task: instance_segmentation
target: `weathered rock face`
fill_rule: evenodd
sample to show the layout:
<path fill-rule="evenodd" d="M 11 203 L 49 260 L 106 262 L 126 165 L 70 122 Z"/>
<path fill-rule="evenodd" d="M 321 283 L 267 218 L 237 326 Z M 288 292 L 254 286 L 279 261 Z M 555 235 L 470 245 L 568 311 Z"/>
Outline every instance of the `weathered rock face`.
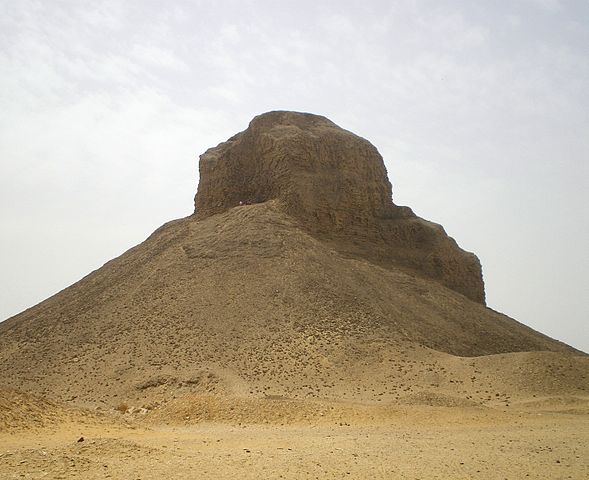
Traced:
<path fill-rule="evenodd" d="M 373 223 L 375 218 L 391 218 L 397 212 L 391 200 L 391 188 L 382 159 L 374 146 L 365 140 L 340 128 L 328 119 L 316 115 L 288 112 L 271 112 L 254 118 L 248 129 L 202 155 L 200 162 L 200 182 L 196 200 L 197 217 L 205 217 L 238 205 L 240 201 L 246 203 L 260 203 L 272 199 L 280 199 L 285 210 L 303 221 L 307 226 L 320 231 L 341 228 L 347 225 Z"/>
<path fill-rule="evenodd" d="M 442 227 L 419 218 L 407 207 L 396 206 L 392 200 L 392 190 L 382 158 L 375 147 L 364 139 L 342 129 L 325 117 L 304 113 L 278 111 L 254 117 L 247 129 L 201 155 L 199 188 L 195 200 L 195 216 L 202 219 L 240 205 L 277 200 L 282 210 L 295 218 L 306 230 L 352 256 L 358 256 L 387 267 L 396 266 L 436 280 L 476 301 L 484 304 L 485 298 L 480 263 L 475 255 L 461 250 L 452 238 L 448 237 Z"/>

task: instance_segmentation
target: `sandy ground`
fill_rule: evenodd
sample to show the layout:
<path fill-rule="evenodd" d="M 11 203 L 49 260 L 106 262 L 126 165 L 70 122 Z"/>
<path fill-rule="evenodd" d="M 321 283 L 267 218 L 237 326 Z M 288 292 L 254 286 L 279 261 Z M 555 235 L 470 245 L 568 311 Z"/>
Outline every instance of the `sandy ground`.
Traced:
<path fill-rule="evenodd" d="M 93 479 L 226 479 L 372 478 L 411 479 L 584 479 L 589 478 L 589 416 L 587 412 L 568 409 L 557 411 L 528 407 L 513 410 L 409 406 L 399 408 L 379 425 L 366 423 L 359 419 L 353 422 L 277 425 L 211 423 L 152 425 L 127 415 L 110 420 L 65 421 L 53 426 L 0 432 L 0 478 Z"/>

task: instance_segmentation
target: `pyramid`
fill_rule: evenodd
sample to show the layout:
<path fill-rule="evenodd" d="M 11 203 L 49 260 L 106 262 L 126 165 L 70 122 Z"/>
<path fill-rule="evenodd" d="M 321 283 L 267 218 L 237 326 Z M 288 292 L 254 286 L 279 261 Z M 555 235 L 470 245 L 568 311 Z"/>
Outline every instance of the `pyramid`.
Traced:
<path fill-rule="evenodd" d="M 66 289 L 0 324 L 0 381 L 4 386 L 79 405 L 156 405 L 191 394 L 228 398 L 324 399 L 387 403 L 409 398 L 462 398 L 479 404 L 495 400 L 489 392 L 538 393 L 589 391 L 587 356 L 487 307 L 480 263 L 474 254 L 462 250 L 441 226 L 416 216 L 409 207 L 395 205 L 383 160 L 374 145 L 317 114 L 278 111 L 255 116 L 247 129 L 201 155 L 199 184 L 193 215 L 166 223 L 144 241 Z"/>

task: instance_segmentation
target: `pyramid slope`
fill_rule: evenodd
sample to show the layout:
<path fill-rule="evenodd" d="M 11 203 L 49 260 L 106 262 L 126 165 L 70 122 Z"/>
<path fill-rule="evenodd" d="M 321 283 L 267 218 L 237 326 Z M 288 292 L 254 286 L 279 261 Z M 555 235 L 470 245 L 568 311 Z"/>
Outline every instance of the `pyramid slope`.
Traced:
<path fill-rule="evenodd" d="M 85 403 L 154 402 L 183 393 L 250 396 L 272 395 L 291 398 L 311 397 L 371 401 L 391 401 L 432 388 L 456 395 L 458 382 L 468 382 L 481 392 L 477 401 L 486 401 L 486 390 L 495 388 L 544 391 L 548 388 L 574 392 L 589 390 L 586 380 L 579 381 L 580 373 L 588 369 L 586 357 L 573 355 L 578 352 L 433 281 L 346 255 L 313 237 L 282 211 L 277 201 L 237 207 L 204 219 L 190 217 L 168 223 L 142 243 L 52 298 L 0 324 L 0 382 L 57 399 Z M 511 373 L 504 375 L 519 358 L 527 358 L 534 351 L 543 351 L 535 361 L 539 366 L 557 362 L 563 367 L 554 378 Z M 514 356 L 507 362 L 501 360 L 504 355 Z"/>

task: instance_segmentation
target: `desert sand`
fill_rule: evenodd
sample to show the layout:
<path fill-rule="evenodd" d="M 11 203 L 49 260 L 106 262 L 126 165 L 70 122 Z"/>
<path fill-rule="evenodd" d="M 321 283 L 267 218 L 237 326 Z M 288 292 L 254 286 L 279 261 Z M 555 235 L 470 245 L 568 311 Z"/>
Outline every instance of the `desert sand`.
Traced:
<path fill-rule="evenodd" d="M 40 411 L 20 420 L 6 423 L 6 404 L 0 411 L 3 430 L 0 436 L 0 478 L 97 478 L 144 479 L 304 478 L 497 479 L 585 479 L 589 474 L 589 400 L 574 397 L 542 399 L 514 404 L 509 409 L 455 406 L 396 405 L 385 408 L 364 405 L 303 401 L 297 406 L 279 399 L 264 399 L 253 405 L 235 404 L 224 409 L 216 406 L 214 397 L 205 397 L 176 413 L 182 414 L 151 419 L 149 414 L 92 415 L 43 404 Z M 21 396 L 19 408 L 35 411 L 35 398 Z M 198 418 L 203 405 L 209 405 L 206 422 Z M 254 411 L 267 411 L 266 418 L 252 419 Z"/>

